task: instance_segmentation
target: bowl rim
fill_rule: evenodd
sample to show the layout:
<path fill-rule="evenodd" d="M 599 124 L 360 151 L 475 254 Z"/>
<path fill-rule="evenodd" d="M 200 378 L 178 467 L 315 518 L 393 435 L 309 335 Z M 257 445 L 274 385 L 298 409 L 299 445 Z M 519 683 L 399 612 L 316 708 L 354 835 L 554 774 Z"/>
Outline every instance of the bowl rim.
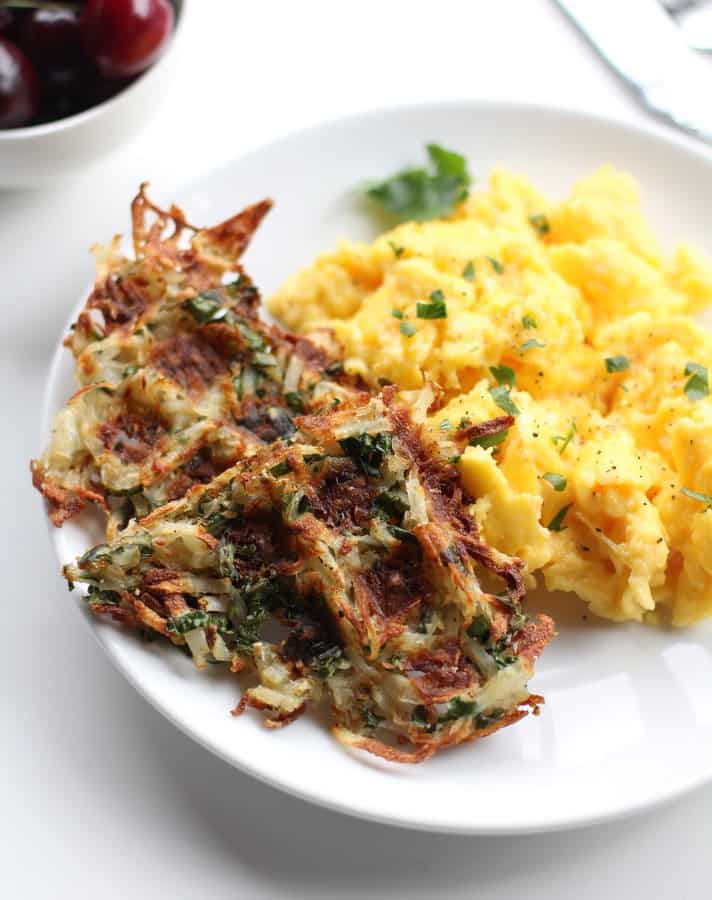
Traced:
<path fill-rule="evenodd" d="M 114 95 L 87 109 L 69 116 L 40 124 L 0 130 L 0 144 L 16 143 L 59 133 L 83 124 L 102 115 L 114 107 L 122 103 L 124 98 L 133 93 L 148 81 L 153 79 L 156 73 L 164 67 L 168 58 L 174 53 L 176 41 L 183 31 L 186 9 L 191 0 L 178 0 L 175 10 L 175 21 L 172 34 L 168 46 L 160 58 Z"/>

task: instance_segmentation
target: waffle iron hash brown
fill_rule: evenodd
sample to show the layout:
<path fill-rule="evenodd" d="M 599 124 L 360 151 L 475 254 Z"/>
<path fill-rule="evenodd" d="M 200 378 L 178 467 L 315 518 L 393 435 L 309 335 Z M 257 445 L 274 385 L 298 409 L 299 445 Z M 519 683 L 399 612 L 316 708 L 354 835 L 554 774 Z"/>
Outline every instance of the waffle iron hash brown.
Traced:
<path fill-rule="evenodd" d="M 237 261 L 270 204 L 263 201 L 213 229 L 194 229 L 175 206 L 168 213 L 151 204 L 142 188 L 133 205 L 135 260 L 119 255 L 118 240 L 98 254 L 97 283 L 68 340 L 82 387 L 56 417 L 49 448 L 32 466 L 34 483 L 46 497 L 51 519 L 58 526 L 91 501 L 107 512 L 107 540 L 63 569 L 70 585 L 86 584 L 89 608 L 147 636 L 157 635 L 191 655 L 198 668 L 214 662 L 253 676 L 234 712 L 250 707 L 261 710 L 269 727 L 280 727 L 296 719 L 311 702 L 328 699 L 338 740 L 394 761 L 420 762 L 442 747 L 485 736 L 521 718 L 541 700 L 526 689 L 536 659 L 554 632 L 550 618 L 524 614 L 522 564 L 483 542 L 451 459 L 472 439 L 501 432 L 512 423 L 506 416 L 435 437 L 421 425 L 436 403 L 433 393 L 399 394 L 390 386 L 377 395 L 344 375 L 328 335 L 300 339 L 260 320 L 258 293 Z"/>

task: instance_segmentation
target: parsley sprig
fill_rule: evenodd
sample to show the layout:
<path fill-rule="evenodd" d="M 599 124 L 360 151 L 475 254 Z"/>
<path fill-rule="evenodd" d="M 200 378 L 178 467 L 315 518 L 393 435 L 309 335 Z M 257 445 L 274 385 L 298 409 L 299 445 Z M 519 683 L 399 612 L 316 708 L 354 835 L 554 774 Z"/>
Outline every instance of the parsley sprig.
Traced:
<path fill-rule="evenodd" d="M 696 402 L 708 396 L 709 394 L 708 372 L 707 368 L 694 362 L 688 362 L 683 373 L 689 377 L 684 387 L 684 391 L 688 399 L 692 402 Z"/>
<path fill-rule="evenodd" d="M 456 205 L 466 199 L 472 182 L 465 157 L 436 144 L 428 144 L 426 148 L 428 159 L 428 167 L 406 169 L 383 181 L 371 185 L 367 190 L 368 197 L 375 201 L 396 221 L 418 220 L 423 221 L 448 215 Z"/>

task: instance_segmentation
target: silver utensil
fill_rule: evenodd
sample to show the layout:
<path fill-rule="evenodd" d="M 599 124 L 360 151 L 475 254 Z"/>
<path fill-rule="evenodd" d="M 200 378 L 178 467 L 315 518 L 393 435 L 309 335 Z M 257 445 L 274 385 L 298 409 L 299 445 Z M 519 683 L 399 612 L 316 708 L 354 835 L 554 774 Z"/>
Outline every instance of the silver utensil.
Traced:
<path fill-rule="evenodd" d="M 604 59 L 652 112 L 681 128 L 706 140 L 712 141 L 712 106 L 708 99 L 712 92 L 712 73 L 707 62 L 688 47 L 678 27 L 656 0 L 556 0 L 561 9 L 565 12 Z"/>
<path fill-rule="evenodd" d="M 690 47 L 696 50 L 706 52 L 712 52 L 712 0 L 659 0 L 678 25 L 683 38 Z"/>

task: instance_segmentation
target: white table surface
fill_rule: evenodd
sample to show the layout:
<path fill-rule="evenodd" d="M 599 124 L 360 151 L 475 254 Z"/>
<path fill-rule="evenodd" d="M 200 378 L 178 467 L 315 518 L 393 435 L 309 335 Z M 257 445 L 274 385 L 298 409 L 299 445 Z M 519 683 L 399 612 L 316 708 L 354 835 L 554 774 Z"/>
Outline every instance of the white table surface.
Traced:
<path fill-rule="evenodd" d="M 284 132 L 327 118 L 391 103 L 474 97 L 522 99 L 577 107 L 635 121 L 647 118 L 548 0 L 360 0 L 354 3 L 193 0 L 180 46 L 173 92 L 151 125 L 88 176 L 45 192 L 0 192 L 0 261 L 3 323 L 0 358 L 3 495 L 1 554 L 5 629 L 0 652 L 0 689 L 4 725 L 0 739 L 0 896 L 10 898 L 187 898 L 380 897 L 577 898 L 709 898 L 712 879 L 712 786 L 636 819 L 565 834 L 509 839 L 434 836 L 365 823 L 307 805 L 256 782 L 209 755 L 153 712 L 112 668 L 67 599 L 49 543 L 39 501 L 29 486 L 27 460 L 40 450 L 40 403 L 50 355 L 69 309 L 92 277 L 87 245 L 127 224 L 127 201 L 140 180 L 151 179 L 162 198 L 171 198 L 174 186 Z"/>

